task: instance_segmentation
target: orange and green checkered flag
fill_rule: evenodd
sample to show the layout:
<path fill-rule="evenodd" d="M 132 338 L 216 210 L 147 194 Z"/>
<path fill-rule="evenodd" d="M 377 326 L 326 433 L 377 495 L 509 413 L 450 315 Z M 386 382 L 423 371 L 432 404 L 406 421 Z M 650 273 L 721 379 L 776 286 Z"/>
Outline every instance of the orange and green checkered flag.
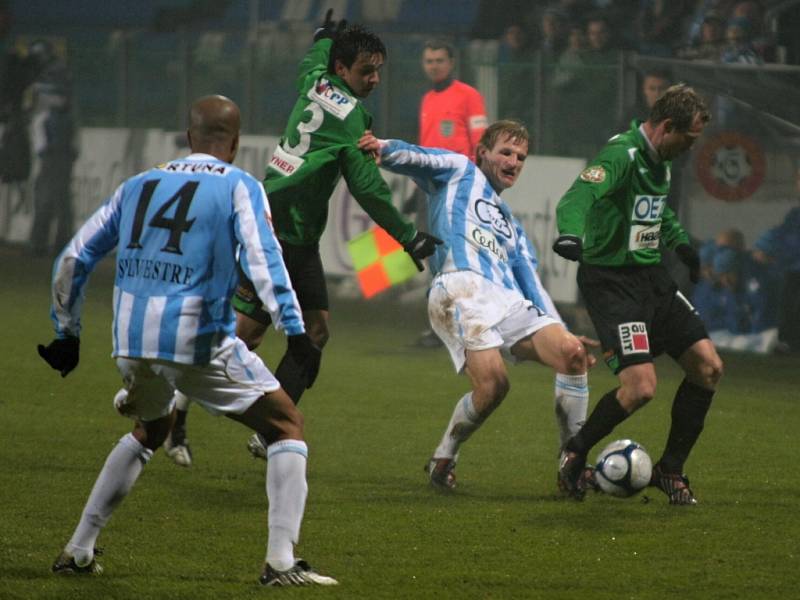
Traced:
<path fill-rule="evenodd" d="M 375 226 L 369 230 L 357 236 L 348 242 L 348 248 L 359 282 L 364 297 L 369 298 L 392 286 L 403 282 L 414 276 L 418 271 L 411 257 L 404 251 L 402 246 L 383 229 Z"/>

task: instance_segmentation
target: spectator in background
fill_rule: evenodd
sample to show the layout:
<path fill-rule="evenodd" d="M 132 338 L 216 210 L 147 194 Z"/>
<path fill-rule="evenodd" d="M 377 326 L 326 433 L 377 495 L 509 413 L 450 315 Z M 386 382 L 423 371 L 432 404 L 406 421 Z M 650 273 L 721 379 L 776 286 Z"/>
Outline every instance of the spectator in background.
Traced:
<path fill-rule="evenodd" d="M 552 155 L 565 156 L 588 154 L 587 150 L 581 142 L 586 136 L 586 128 L 590 125 L 591 115 L 591 106 L 594 101 L 589 94 L 585 61 L 586 47 L 585 29 L 575 22 L 569 28 L 567 39 L 567 47 L 558 58 L 551 81 L 552 91 L 552 113 L 554 120 L 560 124 L 557 132 L 553 132 L 553 138 L 545 138 L 544 145 Z"/>
<path fill-rule="evenodd" d="M 701 25 L 699 40 L 695 45 L 691 45 L 681 49 L 678 53 L 679 58 L 690 60 L 704 60 L 717 61 L 720 59 L 721 51 L 724 41 L 724 20 L 720 14 L 711 10 L 705 16 Z"/>
<path fill-rule="evenodd" d="M 537 48 L 542 54 L 543 60 L 550 63 L 555 62 L 566 47 L 567 43 L 568 25 L 566 12 L 558 7 L 548 7 L 542 13 L 539 22 L 539 36 L 537 42 Z"/>
<path fill-rule="evenodd" d="M 685 0 L 642 0 L 635 22 L 635 26 L 637 41 L 637 47 L 640 53 L 667 57 L 672 56 L 673 48 L 680 38 L 683 17 L 685 13 Z"/>
<path fill-rule="evenodd" d="M 772 269 L 782 278 L 782 283 L 779 302 L 779 330 L 780 350 L 796 352 L 800 351 L 800 205 L 790 210 L 784 218 L 783 222 L 763 233 L 755 243 L 753 256 L 755 261 Z M 795 183 L 798 200 L 800 198 L 800 166 L 795 172 Z"/>
<path fill-rule="evenodd" d="M 29 52 L 9 46 L 0 59 L 0 182 L 20 184 L 28 180 L 31 168 L 31 154 L 29 124 L 31 107 L 30 90 L 39 68 L 35 59 Z M 8 26 L 9 14 L 0 11 L 0 32 L 5 38 L 5 31 L 1 29 Z M 18 186 L 19 193 L 24 194 L 24 186 Z"/>
<path fill-rule="evenodd" d="M 741 16 L 730 19 L 727 24 L 725 32 L 725 44 L 721 51 L 720 60 L 724 63 L 729 63 L 759 65 L 763 64 L 763 60 L 753 45 L 753 23 L 749 18 Z"/>
<path fill-rule="evenodd" d="M 582 57 L 587 69 L 584 74 L 585 90 L 581 92 L 583 96 L 578 102 L 581 111 L 585 111 L 590 117 L 578 139 L 583 139 L 582 155 L 591 157 L 607 140 L 609 126 L 618 120 L 617 109 L 618 63 L 620 56 L 616 42 L 612 40 L 612 35 L 607 18 L 602 13 L 596 13 L 588 18 L 585 29 L 586 31 L 587 47 Z"/>
<path fill-rule="evenodd" d="M 531 44 L 523 27 L 517 24 L 511 24 L 505 31 L 500 41 L 498 58 L 499 80 L 499 112 L 505 118 L 512 118 L 528 123 L 532 122 L 533 112 L 534 81 L 533 74 L 533 54 Z"/>
<path fill-rule="evenodd" d="M 433 88 L 423 96 L 419 116 L 419 139 L 420 145 L 437 148 L 443 148 L 463 154 L 474 161 L 478 142 L 487 126 L 486 110 L 482 96 L 476 89 L 454 78 L 453 73 L 455 65 L 453 48 L 449 43 L 439 40 L 432 40 L 425 43 L 422 60 L 424 71 Z"/>
<path fill-rule="evenodd" d="M 723 24 L 728 17 L 735 0 L 696 0 L 694 8 L 691 15 L 687 20 L 686 28 L 687 32 L 686 37 L 682 46 L 687 47 L 694 47 L 700 44 L 702 28 L 707 17 L 711 14 L 717 15 L 721 19 Z"/>
<path fill-rule="evenodd" d="M 659 96 L 664 93 L 671 83 L 669 73 L 663 70 L 653 69 L 644 72 L 641 78 L 641 84 L 638 91 L 636 102 L 626 110 L 623 119 L 618 123 L 617 131 L 623 131 L 629 128 L 633 119 L 646 119 Z"/>
<path fill-rule="evenodd" d="M 51 43 L 46 40 L 37 40 L 31 44 L 30 52 L 37 67 L 37 75 L 33 83 L 34 103 L 34 113 L 32 121 L 32 137 L 33 149 L 39 160 L 39 167 L 34 186 L 34 218 L 30 238 L 31 253 L 40 256 L 63 248 L 72 235 L 73 225 L 71 190 L 72 168 L 77 154 L 74 143 L 74 122 L 72 112 L 71 75 L 65 62 L 57 56 Z M 56 222 L 55 245 L 50 244 L 52 221 Z"/>

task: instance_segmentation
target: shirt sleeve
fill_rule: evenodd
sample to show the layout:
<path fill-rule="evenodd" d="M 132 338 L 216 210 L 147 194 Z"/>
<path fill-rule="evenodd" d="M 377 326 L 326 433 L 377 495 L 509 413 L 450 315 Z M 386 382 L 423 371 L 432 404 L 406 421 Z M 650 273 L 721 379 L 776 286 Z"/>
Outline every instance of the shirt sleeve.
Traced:
<path fill-rule="evenodd" d="M 364 153 L 353 144 L 347 144 L 340 155 L 340 169 L 350 192 L 359 204 L 375 222 L 401 244 L 405 244 L 412 240 L 417 233 L 414 225 L 405 221 L 392 202 L 391 191 L 381 175 L 380 171 L 373 158 Z"/>
<path fill-rule="evenodd" d="M 453 176 L 454 172 L 465 170 L 470 162 L 468 158 L 458 153 L 442 149 L 430 148 L 415 145 L 399 140 L 381 140 L 381 166 L 393 172 L 411 177 L 425 192 L 430 192 L 438 186 L 447 184 Z"/>
<path fill-rule="evenodd" d="M 600 153 L 580 174 L 559 202 L 556 209 L 558 233 L 562 235 L 568 234 L 583 238 L 585 227 L 586 216 L 593 204 L 612 194 L 625 184 L 629 179 L 633 163 L 630 159 L 626 149 L 622 147 L 612 147 Z"/>
<path fill-rule="evenodd" d="M 51 293 L 51 318 L 54 324 L 56 337 L 79 336 L 81 328 L 80 321 L 85 289 L 90 275 L 96 264 L 117 245 L 119 237 L 119 227 L 121 207 L 125 184 L 122 184 L 81 227 L 56 260 L 53 270 Z"/>
<path fill-rule="evenodd" d="M 662 215 L 661 230 L 663 239 L 668 248 L 673 249 L 677 246 L 683 244 L 689 244 L 690 242 L 688 235 L 679 222 L 676 214 L 672 208 L 666 205 Z"/>
<path fill-rule="evenodd" d="M 301 94 L 308 87 L 305 83 L 309 76 L 316 76 L 320 73 L 326 71 L 332 42 L 331 38 L 322 38 L 313 44 L 302 60 L 299 66 L 296 82 L 296 88 Z"/>
<path fill-rule="evenodd" d="M 538 261 L 535 250 L 518 220 L 512 219 L 517 241 L 514 256 L 511 262 L 512 273 L 525 298 L 532 302 L 536 307 L 558 321 L 563 322 L 551 298 L 538 277 Z"/>
<path fill-rule="evenodd" d="M 253 284 L 259 298 L 270 315 L 277 329 L 283 329 L 287 335 L 303 334 L 305 330 L 300 307 L 283 260 L 282 251 L 271 224 L 271 214 L 265 191 L 261 183 L 252 178 L 247 177 L 240 180 L 233 190 L 235 236 L 241 247 L 239 261 L 244 273 Z"/>

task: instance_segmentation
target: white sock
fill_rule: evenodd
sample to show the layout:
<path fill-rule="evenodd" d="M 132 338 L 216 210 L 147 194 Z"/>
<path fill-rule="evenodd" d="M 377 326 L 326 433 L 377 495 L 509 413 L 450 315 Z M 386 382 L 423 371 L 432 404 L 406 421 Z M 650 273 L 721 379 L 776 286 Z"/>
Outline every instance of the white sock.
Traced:
<path fill-rule="evenodd" d="M 306 479 L 307 445 L 302 440 L 283 440 L 269 445 L 267 449 L 267 466 L 266 485 L 269 504 L 268 518 L 269 534 L 268 538 L 266 560 L 274 569 L 283 571 L 293 567 L 295 560 L 293 550 L 298 541 L 308 489 Z"/>
<path fill-rule="evenodd" d="M 586 421 L 589 394 L 587 374 L 577 375 L 569 375 L 558 373 L 555 379 L 555 411 L 557 423 L 559 428 L 560 448 L 564 447 L 569 439 L 577 433 Z"/>
<path fill-rule="evenodd" d="M 458 402 L 455 407 L 449 423 L 439 444 L 434 452 L 433 458 L 455 458 L 461 443 L 465 442 L 481 425 L 483 420 L 475 409 L 472 397 L 472 392 L 464 395 Z"/>
<path fill-rule="evenodd" d="M 79 566 L 84 566 L 92 561 L 96 539 L 116 508 L 128 494 L 146 464 L 154 453 L 146 448 L 129 433 L 122 437 L 109 454 L 90 494 L 77 527 L 65 550 L 72 555 Z"/>
<path fill-rule="evenodd" d="M 189 408 L 189 405 L 191 401 L 189 397 L 182 393 L 176 390 L 173 397 L 175 401 L 175 406 L 178 410 L 186 412 Z"/>

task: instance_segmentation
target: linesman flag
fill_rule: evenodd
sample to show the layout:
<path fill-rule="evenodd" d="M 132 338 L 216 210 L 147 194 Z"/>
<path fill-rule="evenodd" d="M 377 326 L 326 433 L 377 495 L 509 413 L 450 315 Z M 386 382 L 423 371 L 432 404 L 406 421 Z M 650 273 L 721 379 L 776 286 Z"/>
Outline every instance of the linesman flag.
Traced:
<path fill-rule="evenodd" d="M 364 298 L 369 298 L 394 285 L 404 282 L 419 272 L 410 256 L 404 251 L 403 247 L 384 230 L 376 225 L 369 230 L 357 236 L 348 242 L 348 248 Z"/>

